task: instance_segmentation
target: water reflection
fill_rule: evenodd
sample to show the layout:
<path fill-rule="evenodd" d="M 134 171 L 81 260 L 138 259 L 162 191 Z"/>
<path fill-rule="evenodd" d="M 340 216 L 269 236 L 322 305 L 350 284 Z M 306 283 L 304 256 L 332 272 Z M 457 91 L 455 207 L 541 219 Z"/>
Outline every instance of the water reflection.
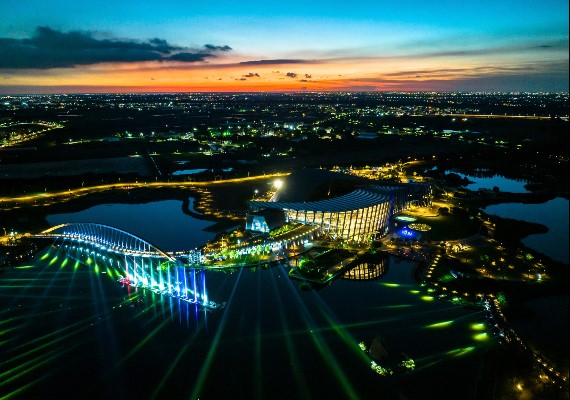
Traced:
<path fill-rule="evenodd" d="M 131 288 L 147 290 L 208 309 L 222 309 L 225 303 L 217 303 L 209 299 L 206 287 L 205 271 L 203 269 L 187 268 L 179 260 L 136 253 L 137 252 L 122 253 L 111 251 L 105 251 L 98 244 L 66 239 L 58 239 L 52 247 L 58 254 L 50 261 L 50 265 L 62 258 L 61 266 L 65 267 L 69 261 L 74 262 L 74 269 L 80 264 L 91 267 L 96 274 L 106 273 L 111 279 L 115 279 L 130 292 Z M 51 258 L 49 251 L 44 254 L 42 258 Z"/>
<path fill-rule="evenodd" d="M 181 175 L 187 175 L 198 174 L 206 171 L 210 171 L 207 169 L 188 169 L 184 170 L 178 170 L 173 172 L 172 175 L 176 175 L 174 176 Z"/>
<path fill-rule="evenodd" d="M 373 260 L 363 262 L 357 265 L 353 268 L 345 272 L 343 276 L 344 279 L 355 280 L 373 280 L 378 279 L 385 275 L 388 271 L 388 256 L 384 256 L 384 257 L 376 261 L 371 261 Z"/>
<path fill-rule="evenodd" d="M 508 178 L 500 175 L 487 176 L 479 175 L 474 176 L 472 175 L 465 175 L 464 177 L 475 183 L 467 185 L 466 188 L 473 191 L 477 191 L 480 189 L 488 189 L 492 190 L 494 187 L 498 187 L 501 192 L 522 193 L 526 193 L 530 192 L 524 187 L 528 182 L 524 180 Z"/>
<path fill-rule="evenodd" d="M 447 171 L 449 170 L 444 171 L 444 174 L 455 173 L 462 177 L 474 182 L 466 186 L 466 188 L 473 191 L 477 191 L 480 189 L 487 189 L 491 190 L 495 187 L 498 187 L 500 191 L 504 192 L 519 193 L 526 193 L 530 192 L 524 186 L 529 182 L 523 179 L 511 178 L 498 174 L 493 173 L 488 170 L 480 169 L 480 170 L 472 171 L 467 174 L 455 170 Z"/>
<path fill-rule="evenodd" d="M 463 398 L 470 394 L 482 356 L 496 341 L 479 342 L 473 339 L 472 323 L 485 323 L 484 311 L 471 312 L 447 302 L 421 300 L 427 292 L 417 285 L 411 273 L 417 265 L 404 260 L 387 268 L 380 261 L 371 271 L 383 270 L 384 276 L 371 280 L 340 279 L 319 291 L 302 291 L 287 277 L 288 268 L 279 266 L 263 270 L 240 269 L 237 273 L 205 272 L 210 298 L 227 300 L 227 307 L 207 314 L 194 305 L 138 287 L 122 286 L 117 282 L 116 261 L 112 261 L 108 271 L 102 255 L 77 263 L 59 246 L 41 254 L 26 269 L 10 268 L 0 279 L 0 310 L 5 356 L 3 360 L 6 373 L 0 381 L 4 394 L 17 393 L 26 398 L 69 398 L 74 396 L 106 398 L 226 398 L 228 386 L 238 388 L 240 398 L 298 398 L 302 392 L 305 398 L 341 397 L 366 398 L 382 396 L 389 398 L 421 398 L 424 387 L 443 375 L 448 383 L 437 391 L 441 398 Z M 370 369 L 370 359 L 358 346 L 359 342 L 379 335 L 384 338 L 387 351 L 396 355 L 406 353 L 415 360 L 417 369 L 394 380 L 385 380 Z M 451 320 L 455 322 L 436 329 L 425 327 Z M 453 351 L 474 348 L 460 358 Z M 77 387 L 68 383 L 80 381 L 83 392 L 77 392 Z"/>
<path fill-rule="evenodd" d="M 509 218 L 542 224 L 548 228 L 548 232 L 544 234 L 536 234 L 528 236 L 522 240 L 523 244 L 540 252 L 558 261 L 568 263 L 569 259 L 569 248 L 568 244 L 569 236 L 569 203 L 568 199 L 560 198 L 556 198 L 547 202 L 538 204 L 510 203 L 506 203 L 488 206 L 483 210 L 487 213 L 495 215 L 504 218 Z"/>
<path fill-rule="evenodd" d="M 89 222 L 112 226 L 127 231 L 152 243 L 164 251 L 176 251 L 193 249 L 202 245 L 214 238 L 215 234 L 203 230 L 213 224 L 214 222 L 197 219 L 183 212 L 183 202 L 179 200 L 165 200 L 141 204 L 102 204 L 78 212 L 47 215 L 46 219 L 49 224 L 54 225 L 76 222 Z M 193 211 L 191 198 L 190 203 L 190 211 Z M 149 222 L 148 216 L 152 216 L 152 223 Z"/>

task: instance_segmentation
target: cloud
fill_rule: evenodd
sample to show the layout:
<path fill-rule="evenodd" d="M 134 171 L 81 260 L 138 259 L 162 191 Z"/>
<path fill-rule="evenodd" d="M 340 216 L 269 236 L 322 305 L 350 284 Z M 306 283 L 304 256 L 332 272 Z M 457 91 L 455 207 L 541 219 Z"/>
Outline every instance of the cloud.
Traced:
<path fill-rule="evenodd" d="M 480 56 L 502 55 L 514 53 L 513 54 L 541 49 L 550 49 L 554 51 L 564 51 L 567 56 L 568 43 L 568 39 L 553 41 L 552 44 L 531 45 L 529 43 L 512 45 L 508 45 L 496 47 L 486 47 L 471 49 L 467 49 L 447 50 L 430 52 L 416 55 L 422 57 L 449 57 Z"/>
<path fill-rule="evenodd" d="M 240 62 L 240 64 L 251 65 L 270 65 L 291 64 L 299 64 L 308 62 L 312 62 L 310 61 L 299 59 L 270 59 L 268 60 L 262 60 L 248 61 Z"/>
<path fill-rule="evenodd" d="M 192 49 L 169 44 L 165 39 L 155 38 L 144 41 L 125 39 L 98 39 L 95 32 L 81 32 L 77 31 L 63 32 L 47 27 L 38 27 L 32 37 L 23 39 L 0 38 L 0 69 L 39 69 L 62 68 L 109 62 L 171 61 L 186 62 L 201 62 L 210 57 L 215 57 L 215 52 L 232 50 L 229 46 L 215 46 L 210 44 L 204 45 L 202 49 Z"/>
<path fill-rule="evenodd" d="M 227 45 L 219 46 L 209 44 L 205 44 L 207 45 L 204 45 L 204 48 L 210 51 L 223 51 L 221 52 L 231 51 L 232 49 L 231 47 Z"/>
<path fill-rule="evenodd" d="M 447 91 L 541 91 L 568 92 L 568 60 L 558 62 L 539 62 L 513 66 L 491 66 L 467 68 L 456 68 L 428 69 L 380 74 L 374 77 L 366 77 L 358 79 L 339 79 L 335 81 L 328 81 L 329 85 L 334 82 L 334 90 L 365 90 L 366 85 L 382 90 L 405 90 L 414 91 L 419 90 L 428 91 L 432 90 Z M 415 79 L 413 74 L 420 74 L 422 79 Z"/>
<path fill-rule="evenodd" d="M 289 72 L 288 71 L 285 75 L 288 77 L 292 78 L 296 78 L 298 75 L 297 73 Z"/>
<path fill-rule="evenodd" d="M 250 73 L 243 75 L 243 76 L 247 78 L 259 77 L 261 76 L 257 73 Z"/>
<path fill-rule="evenodd" d="M 541 70 L 552 70 L 559 63 L 549 63 L 548 67 L 545 62 L 537 64 L 524 64 L 512 66 L 505 65 L 499 66 L 482 66 L 470 67 L 448 68 L 441 68 L 425 69 L 391 72 L 382 74 L 383 76 L 391 78 L 432 78 L 459 77 L 500 75 L 504 76 L 522 73 L 529 73 Z"/>
<path fill-rule="evenodd" d="M 206 58 L 210 57 L 214 57 L 213 55 L 206 53 L 190 53 L 180 52 L 182 53 L 177 53 L 172 55 L 167 59 L 173 61 L 190 62 L 194 62 L 205 61 Z"/>
<path fill-rule="evenodd" d="M 166 40 L 157 38 L 152 38 L 154 39 L 149 39 L 148 42 L 158 51 L 162 53 L 167 53 L 174 50 L 179 50 L 182 48 L 169 45 Z"/>
<path fill-rule="evenodd" d="M 305 78 L 309 79 L 312 78 L 312 75 L 308 74 L 305 74 Z"/>

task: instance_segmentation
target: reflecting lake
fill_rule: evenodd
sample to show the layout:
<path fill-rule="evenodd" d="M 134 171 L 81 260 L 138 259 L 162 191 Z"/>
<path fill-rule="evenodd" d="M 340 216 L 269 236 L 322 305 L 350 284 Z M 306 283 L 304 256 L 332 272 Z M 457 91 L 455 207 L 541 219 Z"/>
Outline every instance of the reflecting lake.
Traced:
<path fill-rule="evenodd" d="M 177 170 L 171 173 L 175 176 L 185 175 L 189 175 L 198 174 L 207 171 L 214 171 L 210 169 L 186 169 L 182 170 Z M 233 168 L 224 168 L 223 167 L 222 172 L 229 172 L 233 171 Z"/>
<path fill-rule="evenodd" d="M 492 190 L 494 186 L 498 187 L 501 192 L 524 193 L 530 192 L 524 187 L 528 182 L 524 180 L 517 180 L 499 175 L 494 175 L 489 177 L 468 175 L 457 173 L 461 176 L 466 178 L 474 183 L 465 186 L 468 190 L 477 191 L 480 189 L 488 189 Z"/>
<path fill-rule="evenodd" d="M 521 179 L 512 179 L 498 174 L 490 175 L 488 170 L 481 170 L 481 174 L 478 175 L 466 174 L 456 170 L 445 170 L 444 174 L 454 173 L 462 177 L 474 182 L 464 187 L 473 191 L 477 191 L 480 189 L 487 189 L 492 190 L 495 186 L 499 188 L 499 190 L 503 192 L 520 193 L 526 193 L 530 192 L 524 186 L 529 182 Z M 437 168 L 435 166 L 432 170 Z"/>
<path fill-rule="evenodd" d="M 209 171 L 208 169 L 187 169 L 183 170 L 178 170 L 173 172 L 172 175 L 176 175 L 174 176 L 181 175 L 188 175 L 197 174 L 202 172 Z"/>
<path fill-rule="evenodd" d="M 306 290 L 287 276 L 287 267 L 276 267 L 266 270 L 241 269 L 234 273 L 206 272 L 206 283 L 210 300 L 228 303 L 224 309 L 206 312 L 193 305 L 141 289 L 121 286 L 110 273 L 97 272 L 92 266 L 75 263 L 63 249 L 50 247 L 39 254 L 29 265 L 6 270 L 0 277 L 1 295 L 3 371 L 0 383 L 4 394 L 22 398 L 108 398 L 118 399 L 179 398 L 194 399 L 235 398 L 239 399 L 348 398 L 470 398 L 475 390 L 483 354 L 499 345 L 486 323 L 486 315 L 480 307 L 466 308 L 433 298 L 424 288 L 417 285 L 412 275 L 417 264 L 389 257 L 379 280 L 339 280 L 320 290 Z M 415 361 L 416 370 L 385 378 L 372 370 L 370 357 L 360 349 L 359 343 L 379 337 L 389 356 L 398 359 L 403 352 Z"/>
<path fill-rule="evenodd" d="M 496 215 L 502 217 L 538 223 L 546 226 L 549 230 L 548 233 L 531 235 L 522 240 L 523 244 L 544 254 L 556 260 L 568 263 L 569 259 L 569 200 L 562 198 L 556 198 L 547 202 L 539 204 L 507 203 L 489 206 L 484 209 L 485 213 Z"/>
<path fill-rule="evenodd" d="M 127 231 L 149 242 L 164 251 L 174 251 L 189 250 L 201 246 L 215 237 L 215 233 L 203 231 L 214 222 L 198 219 L 184 213 L 182 209 L 184 203 L 179 200 L 166 200 L 141 204 L 105 204 L 94 206 L 78 212 L 47 215 L 46 220 L 52 226 L 65 223 L 78 222 L 89 222 L 107 225 Z M 189 208 L 193 211 L 193 201 L 191 197 Z"/>

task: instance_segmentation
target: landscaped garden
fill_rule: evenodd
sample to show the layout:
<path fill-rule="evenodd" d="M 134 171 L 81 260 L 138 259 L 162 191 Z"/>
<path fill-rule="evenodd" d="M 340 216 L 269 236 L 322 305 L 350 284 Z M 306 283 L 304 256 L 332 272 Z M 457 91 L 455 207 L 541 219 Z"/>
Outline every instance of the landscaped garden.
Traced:
<path fill-rule="evenodd" d="M 302 257 L 296 270 L 305 278 L 319 281 L 325 278 L 329 269 L 354 255 L 350 250 L 338 249 L 316 248 L 306 255 Z"/>

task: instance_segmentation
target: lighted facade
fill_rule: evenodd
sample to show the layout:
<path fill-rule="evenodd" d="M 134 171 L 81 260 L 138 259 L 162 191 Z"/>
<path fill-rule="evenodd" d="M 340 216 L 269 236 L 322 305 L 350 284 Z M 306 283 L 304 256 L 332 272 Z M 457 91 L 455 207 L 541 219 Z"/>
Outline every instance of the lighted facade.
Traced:
<path fill-rule="evenodd" d="M 301 223 L 307 225 L 318 225 L 322 231 L 327 233 L 334 239 L 359 242 L 367 240 L 373 235 L 382 235 L 387 232 L 390 216 L 408 208 L 413 203 L 425 203 L 430 201 L 431 188 L 427 185 L 421 185 L 420 189 L 406 185 L 383 186 L 374 185 L 352 191 L 343 196 L 325 200 L 308 202 L 250 201 L 250 211 L 255 211 L 263 209 L 276 209 L 284 211 L 286 223 Z"/>

